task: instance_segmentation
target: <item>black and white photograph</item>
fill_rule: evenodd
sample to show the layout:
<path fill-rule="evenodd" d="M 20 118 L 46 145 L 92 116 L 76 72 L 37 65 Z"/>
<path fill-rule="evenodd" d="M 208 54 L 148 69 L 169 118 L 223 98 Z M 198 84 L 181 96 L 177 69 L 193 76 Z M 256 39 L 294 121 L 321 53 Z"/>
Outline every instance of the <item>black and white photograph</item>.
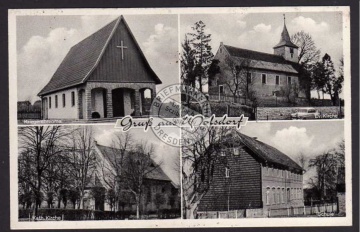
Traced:
<path fill-rule="evenodd" d="M 350 6 L 329 6 L 324 7 L 251 7 L 123 8 L 11 9 L 8 13 L 9 42 L 10 204 L 10 223 L 12 229 L 70 229 L 159 228 L 282 227 L 353 226 L 353 173 L 352 120 L 350 32 Z"/>
<path fill-rule="evenodd" d="M 350 82 L 350 76 L 344 76 L 343 29 L 344 12 L 339 11 L 329 12 L 284 12 L 275 13 L 265 12 L 260 13 L 224 14 L 194 14 L 190 15 L 182 14 L 180 18 L 181 56 L 181 72 L 182 84 L 192 86 L 207 95 L 213 112 L 218 116 L 225 114 L 233 116 L 246 115 L 252 120 L 275 120 L 338 119 L 344 117 L 344 81 Z M 183 103 L 191 108 L 196 109 L 196 104 L 187 97 Z"/>
<path fill-rule="evenodd" d="M 156 92 L 169 85 L 179 83 L 178 64 L 178 24 L 176 15 L 143 15 L 93 16 L 89 15 L 77 16 L 33 16 L 17 16 L 17 50 L 18 122 L 22 124 L 50 123 L 76 123 L 99 122 L 111 122 L 126 115 L 137 117 L 149 117 L 152 100 L 156 97 Z"/>
<path fill-rule="evenodd" d="M 112 126 L 25 126 L 19 128 L 18 181 L 19 221 L 47 221 L 113 220 L 156 219 L 180 218 L 180 150 L 160 142 L 151 132 L 145 133 L 142 129 L 124 133 L 114 130 Z"/>
<path fill-rule="evenodd" d="M 344 129 L 343 122 L 337 122 L 320 122 L 262 123 L 251 123 L 237 131 L 230 127 L 209 128 L 208 134 L 193 144 L 182 147 L 183 172 L 182 181 L 184 203 L 183 216 L 187 219 L 255 218 L 294 217 L 346 217 L 345 186 L 345 155 Z M 187 137 L 186 133 L 182 136 Z"/>

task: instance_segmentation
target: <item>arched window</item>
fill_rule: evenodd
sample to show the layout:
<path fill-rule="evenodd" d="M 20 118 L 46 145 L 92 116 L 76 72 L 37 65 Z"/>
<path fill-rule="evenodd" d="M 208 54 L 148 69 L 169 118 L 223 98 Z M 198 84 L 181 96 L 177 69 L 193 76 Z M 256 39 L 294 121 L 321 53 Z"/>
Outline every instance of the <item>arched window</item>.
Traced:
<path fill-rule="evenodd" d="M 281 191 L 279 187 L 277 190 L 277 203 L 280 204 L 281 203 L 280 200 Z"/>
<path fill-rule="evenodd" d="M 267 188 L 266 193 L 266 205 L 270 205 L 270 195 L 269 197 L 270 192 L 270 188 Z"/>
<path fill-rule="evenodd" d="M 281 203 L 284 203 L 285 201 L 285 190 L 286 189 L 282 188 L 281 201 Z"/>
<path fill-rule="evenodd" d="M 272 204 L 276 204 L 276 191 L 274 186 L 272 189 Z"/>

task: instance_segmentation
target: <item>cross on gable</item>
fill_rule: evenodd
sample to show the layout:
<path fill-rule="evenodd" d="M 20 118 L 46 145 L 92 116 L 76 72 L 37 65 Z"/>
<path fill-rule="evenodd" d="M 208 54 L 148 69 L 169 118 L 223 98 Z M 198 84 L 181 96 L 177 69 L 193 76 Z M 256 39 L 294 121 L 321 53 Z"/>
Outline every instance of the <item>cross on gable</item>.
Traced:
<path fill-rule="evenodd" d="M 121 41 L 121 45 L 120 46 L 116 46 L 116 47 L 121 49 L 121 55 L 123 61 L 124 58 L 124 49 L 127 49 L 129 47 L 124 46 L 122 39 Z"/>

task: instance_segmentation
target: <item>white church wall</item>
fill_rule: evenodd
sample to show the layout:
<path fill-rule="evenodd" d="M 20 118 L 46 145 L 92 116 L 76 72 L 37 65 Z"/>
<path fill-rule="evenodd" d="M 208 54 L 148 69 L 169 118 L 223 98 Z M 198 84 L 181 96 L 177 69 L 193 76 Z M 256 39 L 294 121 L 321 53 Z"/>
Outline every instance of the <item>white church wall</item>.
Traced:
<path fill-rule="evenodd" d="M 124 111 L 125 115 L 130 115 L 134 110 L 131 106 L 131 92 L 126 90 L 125 90 L 123 94 L 124 107 Z"/>
<path fill-rule="evenodd" d="M 93 90 L 92 91 L 92 110 L 93 112 L 97 112 L 99 113 L 101 118 L 105 117 L 104 116 L 104 100 L 103 89 L 95 89 Z"/>
<path fill-rule="evenodd" d="M 51 94 L 44 96 L 48 98 L 48 105 L 47 103 L 48 111 L 48 119 L 74 119 L 78 118 L 77 100 L 78 96 L 76 88 L 72 88 L 70 89 L 64 90 Z M 74 103 L 76 104 L 72 105 L 71 96 L 71 92 L 74 92 L 75 99 Z M 65 94 L 65 108 L 63 105 L 63 94 Z M 58 103 L 57 108 L 55 102 L 56 94 L 58 99 Z M 49 102 L 51 96 L 51 109 L 49 106 Z"/>

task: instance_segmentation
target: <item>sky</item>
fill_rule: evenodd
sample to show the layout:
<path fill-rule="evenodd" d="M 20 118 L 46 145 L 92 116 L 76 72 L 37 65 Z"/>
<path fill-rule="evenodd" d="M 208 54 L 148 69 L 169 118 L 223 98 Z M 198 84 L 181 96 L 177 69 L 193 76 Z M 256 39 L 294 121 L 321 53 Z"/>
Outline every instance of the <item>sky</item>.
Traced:
<path fill-rule="evenodd" d="M 344 121 L 308 121 L 304 122 L 298 121 L 290 121 L 285 123 L 283 122 L 248 122 L 247 125 L 241 128 L 239 132 L 252 137 L 257 137 L 258 140 L 274 147 L 290 157 L 290 158 L 297 162 L 297 157 L 301 152 L 309 159 L 314 158 L 315 156 L 327 151 L 334 149 L 344 138 Z M 308 179 L 313 176 L 315 170 L 309 170 L 304 175 L 304 184 L 307 186 Z"/>
<path fill-rule="evenodd" d="M 206 27 L 205 33 L 211 34 L 211 43 L 212 51 L 215 55 L 221 42 L 226 45 L 273 54 L 273 47 L 279 42 L 284 22 L 283 13 L 248 13 L 238 14 L 205 14 L 181 15 L 180 20 L 180 39 L 183 43 L 186 33 L 193 32 L 192 28 L 195 22 L 202 21 L 205 23 Z M 343 55 L 342 16 L 342 12 L 284 12 L 286 17 L 286 25 L 290 36 L 295 33 L 303 30 L 311 35 L 317 48 L 321 50 L 321 58 L 326 52 L 330 55 L 337 69 L 340 59 Z M 313 93 L 313 97 L 317 97 L 317 94 Z"/>
<path fill-rule="evenodd" d="M 80 16 L 17 16 L 16 21 L 17 64 L 18 94 L 18 101 L 30 100 L 32 103 L 40 98 L 37 97 L 38 92 L 46 85 L 71 47 L 80 41 L 101 28 L 116 18 L 116 16 Z M 152 68 L 162 81 L 164 83 L 157 86 L 157 91 L 162 88 L 171 84 L 179 83 L 178 54 L 178 26 L 177 15 L 123 15 Z"/>
<path fill-rule="evenodd" d="M 145 141 L 154 146 L 154 160 L 156 163 L 160 163 L 163 170 L 174 183 L 178 185 L 180 184 L 180 148 L 168 145 L 157 138 L 150 128 L 147 132 L 144 132 L 144 129 L 131 128 L 129 132 L 123 132 L 119 129 L 114 129 L 114 125 L 98 125 L 94 126 L 93 125 L 94 137 L 98 144 L 106 146 L 112 146 L 113 144 L 115 133 L 131 133 L 135 141 L 138 142 Z"/>

